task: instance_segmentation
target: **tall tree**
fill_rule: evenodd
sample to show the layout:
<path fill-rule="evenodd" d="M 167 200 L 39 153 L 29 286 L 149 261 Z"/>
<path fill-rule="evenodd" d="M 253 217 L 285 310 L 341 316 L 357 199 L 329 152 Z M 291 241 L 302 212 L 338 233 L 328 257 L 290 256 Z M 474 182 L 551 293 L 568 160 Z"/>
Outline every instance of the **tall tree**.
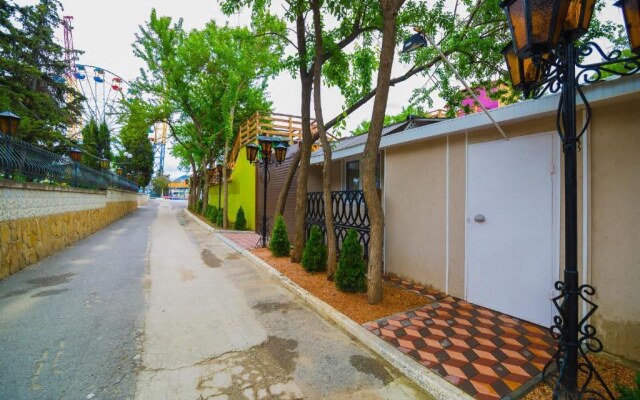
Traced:
<path fill-rule="evenodd" d="M 0 110 L 10 109 L 22 118 L 18 136 L 23 139 L 55 150 L 60 143 L 61 133 L 80 119 L 82 96 L 64 82 L 67 67 L 63 60 L 63 49 L 54 39 L 54 32 L 60 25 L 59 11 L 63 8 L 57 0 L 40 0 L 37 4 L 29 6 L 21 6 L 5 0 L 0 0 L 0 88 Z"/>
<path fill-rule="evenodd" d="M 221 27 L 212 22 L 208 23 L 204 29 L 185 32 L 181 20 L 174 23 L 170 17 L 159 17 L 153 9 L 148 23 L 141 28 L 134 46 L 134 53 L 146 63 L 140 78 L 131 84 L 139 99 L 153 98 L 145 103 L 154 120 L 167 122 L 171 136 L 178 143 L 174 148 L 174 155 L 182 157 L 191 168 L 194 177 L 190 180 L 190 208 L 194 207 L 198 199 L 202 198 L 202 212 L 207 202 L 209 181 L 206 166 L 222 158 L 237 129 L 238 118 L 245 118 L 259 110 L 268 110 L 270 105 L 265 96 L 266 80 L 276 72 L 279 50 L 275 39 L 267 36 L 258 37 L 246 28 Z"/>
<path fill-rule="evenodd" d="M 384 215 L 376 184 L 376 168 L 378 161 L 379 146 L 383 127 L 388 97 L 393 62 L 394 58 L 397 29 L 397 20 L 399 11 L 405 0 L 380 0 L 380 5 L 383 15 L 383 25 L 382 44 L 377 82 L 377 86 L 369 132 L 365 146 L 363 158 L 363 183 L 364 195 L 367 206 L 370 225 L 369 256 L 367 278 L 367 299 L 370 304 L 379 303 L 382 299 L 382 275 L 384 224 Z"/>
<path fill-rule="evenodd" d="M 82 162 L 87 165 L 95 169 L 100 169 L 100 165 L 99 160 L 103 158 L 111 161 L 111 140 L 110 131 L 105 122 L 98 124 L 93 118 L 81 129 L 82 141 L 82 145 L 81 146 L 87 156 L 83 158 Z"/>
<path fill-rule="evenodd" d="M 313 77 L 314 103 L 314 107 L 318 132 L 321 141 L 324 159 L 323 172 L 323 193 L 327 247 L 327 277 L 332 280 L 337 268 L 337 240 L 334 227 L 333 214 L 333 202 L 331 196 L 331 166 L 332 150 L 329 142 L 324 124 L 321 90 L 322 64 L 321 60 L 324 55 L 325 51 L 323 47 L 323 24 L 321 10 L 323 0 L 310 0 L 313 17 L 313 22 L 315 38 L 315 53 Z"/>

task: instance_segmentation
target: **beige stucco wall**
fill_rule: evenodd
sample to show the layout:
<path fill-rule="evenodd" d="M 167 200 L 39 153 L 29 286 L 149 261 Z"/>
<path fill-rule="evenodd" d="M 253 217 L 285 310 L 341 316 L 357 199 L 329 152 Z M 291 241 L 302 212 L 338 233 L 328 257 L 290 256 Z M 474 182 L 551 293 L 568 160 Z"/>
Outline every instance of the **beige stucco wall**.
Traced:
<path fill-rule="evenodd" d="M 598 109 L 592 124 L 589 137 L 591 164 L 591 212 L 590 263 L 591 281 L 596 289 L 596 302 L 600 307 L 592 319 L 608 351 L 640 362 L 640 171 L 640 125 L 638 118 L 640 99 L 622 104 L 614 104 Z"/>
<path fill-rule="evenodd" d="M 427 142 L 386 150 L 385 221 L 386 225 L 385 270 L 404 278 L 409 278 L 440 290 L 445 289 L 445 208 L 446 195 L 445 190 L 446 181 L 445 166 L 447 141 L 445 137 Z"/>
<path fill-rule="evenodd" d="M 67 188 L 38 184 L 7 181 L 0 181 L 0 280 L 60 250 L 101 229 L 137 208 L 139 201 L 145 202 L 145 196 L 139 196 L 135 193 L 114 190 L 100 191 Z"/>
<path fill-rule="evenodd" d="M 322 177 L 323 171 L 322 164 L 315 165 L 310 165 L 307 187 L 309 192 L 318 192 L 322 191 Z M 342 160 L 332 162 L 331 170 L 331 191 L 338 191 L 342 190 Z"/>

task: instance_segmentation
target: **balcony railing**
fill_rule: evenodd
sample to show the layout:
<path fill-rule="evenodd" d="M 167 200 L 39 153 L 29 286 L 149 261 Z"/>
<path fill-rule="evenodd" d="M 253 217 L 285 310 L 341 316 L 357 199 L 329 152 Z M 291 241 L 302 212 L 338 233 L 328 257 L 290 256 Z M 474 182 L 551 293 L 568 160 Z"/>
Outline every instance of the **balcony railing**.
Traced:
<path fill-rule="evenodd" d="M 101 189 L 114 188 L 137 192 L 139 188 L 136 184 L 112 172 L 101 172 L 75 162 L 70 157 L 53 153 L 5 134 L 0 133 L 0 179 L 10 179 L 18 181 L 34 182 L 91 189 Z"/>
<path fill-rule="evenodd" d="M 250 143 L 255 142 L 257 136 L 275 136 L 283 139 L 287 141 L 291 144 L 302 141 L 302 122 L 301 117 L 284 114 L 275 113 L 268 115 L 264 115 L 257 113 L 240 126 L 238 134 L 235 140 L 229 156 L 228 165 L 231 169 L 234 167 L 241 148 Z M 312 118 L 311 123 L 312 134 L 317 131 L 316 121 Z"/>

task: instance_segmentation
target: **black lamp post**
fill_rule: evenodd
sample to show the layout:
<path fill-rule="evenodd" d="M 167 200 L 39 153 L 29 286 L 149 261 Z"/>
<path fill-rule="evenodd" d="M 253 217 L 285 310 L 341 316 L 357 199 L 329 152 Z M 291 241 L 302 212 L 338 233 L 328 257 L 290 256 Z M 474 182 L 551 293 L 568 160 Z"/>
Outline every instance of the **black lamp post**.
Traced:
<path fill-rule="evenodd" d="M 263 169 L 262 179 L 263 185 L 263 204 L 262 229 L 261 246 L 266 249 L 267 245 L 267 213 L 266 209 L 267 203 L 267 187 L 269 179 L 268 176 L 268 166 L 274 162 L 271 160 L 272 146 L 275 151 L 276 161 L 278 165 L 282 164 L 286 157 L 287 146 L 280 142 L 274 146 L 273 146 L 273 139 L 265 136 L 259 136 L 258 139 L 260 145 L 252 144 L 245 145 L 248 162 L 256 164 L 258 166 L 262 165 Z M 260 151 L 261 159 L 257 159 L 258 150 Z"/>
<path fill-rule="evenodd" d="M 514 43 L 503 50 L 514 88 L 524 91 L 526 96 L 540 97 L 546 92 L 561 92 L 557 123 L 557 129 L 563 143 L 565 199 L 565 254 L 564 281 L 555 282 L 555 289 L 560 293 L 552 299 L 558 313 L 551 328 L 552 335 L 558 340 L 558 349 L 543 371 L 543 377 L 555 380 L 553 399 L 615 398 L 587 356 L 586 352 L 600 352 L 604 347 L 596 335 L 596 329 L 587 321 L 598 306 L 588 298 L 595 294 L 595 289 L 589 284 L 579 285 L 577 261 L 577 152 L 581 136 L 585 133 L 591 116 L 591 110 L 579 83 L 597 82 L 604 72 L 621 76 L 630 75 L 640 71 L 640 56 L 624 58 L 618 49 L 606 54 L 597 44 L 589 42 L 576 49 L 574 42 L 587 32 L 596 0 L 565 0 L 549 1 L 527 0 L 505 0 L 499 5 L 505 10 Z M 620 0 L 616 5 L 623 8 L 632 49 L 638 53 L 640 40 L 640 17 L 639 0 Z M 576 120 L 576 98 L 578 94 L 585 105 L 587 116 L 583 129 L 578 134 Z M 601 383 L 606 394 L 597 393 L 586 386 L 593 377 Z M 580 59 L 595 52 L 604 60 L 593 64 L 583 64 Z M 580 320 L 578 303 L 581 298 L 589 307 L 584 317 Z M 585 384 L 578 385 L 578 372 L 586 374 Z M 622 67 L 622 72 L 612 67 L 612 63 Z M 550 366 L 556 366 L 555 371 L 551 372 Z"/>

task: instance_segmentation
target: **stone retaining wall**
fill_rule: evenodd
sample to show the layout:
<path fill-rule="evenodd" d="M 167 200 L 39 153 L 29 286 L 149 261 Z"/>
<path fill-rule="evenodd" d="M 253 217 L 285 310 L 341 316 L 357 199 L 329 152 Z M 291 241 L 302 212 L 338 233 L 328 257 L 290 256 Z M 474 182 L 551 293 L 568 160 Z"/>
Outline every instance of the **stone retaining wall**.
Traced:
<path fill-rule="evenodd" d="M 147 196 L 140 196 L 135 193 L 114 190 L 98 191 L 0 180 L 0 280 L 56 252 L 101 229 L 136 209 L 139 204 L 144 204 Z"/>

